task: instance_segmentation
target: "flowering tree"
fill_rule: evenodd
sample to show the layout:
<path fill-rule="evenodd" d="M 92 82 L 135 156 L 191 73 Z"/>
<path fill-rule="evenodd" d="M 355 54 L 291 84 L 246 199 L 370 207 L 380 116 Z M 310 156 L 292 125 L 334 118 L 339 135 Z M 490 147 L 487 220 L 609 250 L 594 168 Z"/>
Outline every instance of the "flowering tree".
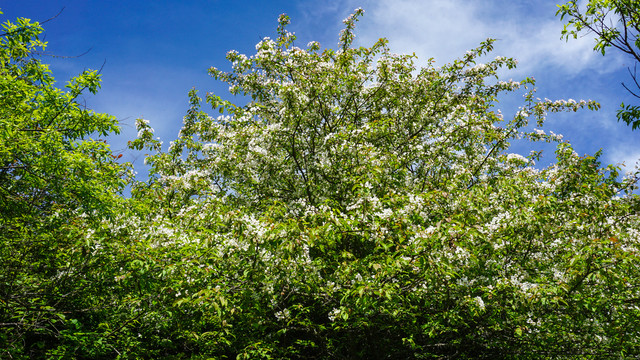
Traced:
<path fill-rule="evenodd" d="M 214 118 L 201 110 L 202 102 L 194 89 L 180 135 L 164 153 L 148 121 L 138 120 L 138 138 L 129 143 L 132 149 L 149 149 L 150 181 L 132 185 L 132 199 L 111 200 L 126 172 L 111 162 L 107 148 L 82 137 L 91 132 L 112 129 L 112 118 L 85 113 L 69 96 L 51 89 L 47 81 L 24 102 L 16 138 L 34 146 L 46 138 L 26 129 L 45 130 L 60 141 L 20 156 L 3 157 L 3 181 L 23 185 L 10 196 L 3 186 L 3 200 L 28 209 L 28 194 L 39 194 L 32 218 L 53 223 L 49 228 L 4 214 L 2 260 L 19 264 L 2 272 L 1 339 L 11 357 L 102 358 L 514 358 L 595 357 L 637 355 L 640 332 L 638 248 L 640 199 L 635 194 L 639 172 L 619 179 L 617 167 L 600 165 L 598 154 L 580 157 L 561 136 L 542 130 L 546 113 L 598 106 L 591 102 L 536 100 L 532 80 L 502 81 L 495 75 L 500 67 L 514 68 L 515 60 L 499 57 L 481 64 L 494 43 L 490 39 L 447 66 L 416 68 L 413 56 L 392 54 L 383 38 L 369 48 L 353 47 L 355 23 L 363 11 L 359 9 L 345 21 L 338 50 L 323 49 L 314 41 L 304 49 L 294 46 L 295 35 L 287 31 L 288 16 L 280 16 L 276 39 L 263 39 L 251 57 L 230 51 L 231 72 L 211 68 L 210 75 L 229 84 L 231 93 L 244 96 L 240 105 L 207 93 L 206 102 L 221 115 Z M 46 99 L 71 112 L 52 120 L 91 119 L 84 132 L 67 136 L 68 125 L 40 125 Z M 523 90 L 525 103 L 507 120 L 496 107 L 498 96 Z M 20 245 L 42 250 L 33 268 L 11 258 Z M 556 144 L 556 163 L 544 168 L 535 165 L 542 154 L 534 148 L 541 143 Z M 510 149 L 513 141 L 527 141 L 535 150 L 524 156 Z M 82 164 L 80 178 L 73 165 L 50 171 L 56 159 Z M 97 79 L 86 74 L 80 78 L 97 88 Z M 32 172 L 52 179 L 47 183 L 29 177 Z M 105 181 L 98 189 L 83 180 Z M 74 196 L 74 185 L 84 190 L 82 198 Z M 14 224 L 23 224 L 31 232 L 19 232 Z M 1 154 L 20 154 L 21 146 Z M 55 259 L 52 266 L 40 259 Z"/>
<path fill-rule="evenodd" d="M 231 50 L 227 56 L 233 67 L 229 73 L 211 67 L 210 75 L 229 84 L 231 93 L 251 100 L 239 105 L 207 93 L 206 101 L 223 115 L 213 117 L 200 110 L 201 100 L 194 89 L 190 94 L 191 105 L 179 136 L 164 153 L 147 121 L 138 121 L 139 137 L 130 146 L 157 150 L 147 161 L 152 167 L 151 181 L 134 185 L 133 196 L 139 203 L 137 215 L 128 215 L 104 229 L 140 243 L 148 256 L 116 275 L 123 288 L 143 272 L 157 302 L 149 303 L 129 332 L 140 334 L 137 349 L 149 354 L 251 358 L 529 358 L 574 356 L 599 357 L 640 353 L 637 343 L 640 332 L 638 246 L 640 239 L 636 172 L 620 180 L 617 167 L 600 165 L 599 154 L 579 157 L 561 136 L 528 126 L 533 120 L 540 129 L 548 112 L 598 106 L 591 102 L 537 100 L 533 94 L 533 80 L 501 81 L 495 73 L 501 67 L 514 68 L 515 60 L 499 57 L 482 64 L 478 60 L 492 50 L 492 39 L 447 66 L 416 68 L 413 56 L 391 54 L 383 38 L 369 48 L 353 48 L 354 25 L 363 12 L 359 9 L 345 21 L 338 50 L 323 49 L 314 41 L 304 49 L 293 46 L 295 35 L 287 31 L 288 16 L 280 16 L 276 40 L 264 38 L 251 58 Z M 525 156 L 509 151 L 513 140 L 556 143 L 556 163 L 542 169 L 534 164 L 542 154 L 534 150 Z M 525 90 L 525 102 L 510 120 L 495 108 L 499 94 Z M 133 350 L 123 342 L 114 348 Z"/>

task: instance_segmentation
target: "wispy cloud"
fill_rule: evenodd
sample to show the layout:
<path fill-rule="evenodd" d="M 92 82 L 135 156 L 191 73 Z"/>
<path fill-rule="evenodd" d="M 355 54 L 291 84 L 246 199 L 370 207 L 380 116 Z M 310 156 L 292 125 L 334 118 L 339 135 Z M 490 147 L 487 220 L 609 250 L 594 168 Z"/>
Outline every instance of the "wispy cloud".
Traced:
<path fill-rule="evenodd" d="M 440 64 L 449 62 L 462 55 L 465 51 L 476 47 L 487 38 L 494 38 L 499 40 L 496 44 L 496 51 L 499 55 L 515 57 L 519 60 L 519 73 L 527 74 L 540 68 L 554 67 L 570 75 L 586 71 L 608 72 L 622 63 L 621 57 L 614 54 L 603 60 L 601 56 L 593 52 L 593 37 L 587 36 L 566 42 L 560 38 L 563 23 L 555 15 L 555 1 L 507 1 L 493 0 L 487 1 L 451 0 L 407 0 L 385 1 L 365 1 L 366 14 L 359 29 L 360 40 L 364 44 L 369 44 L 381 36 L 389 37 L 393 51 L 404 53 L 415 53 L 423 60 L 433 57 Z"/>
<path fill-rule="evenodd" d="M 635 149 L 635 151 L 628 152 L 628 147 L 616 147 L 611 153 L 610 158 L 616 160 L 612 162 L 617 165 L 621 165 L 623 173 L 633 171 L 640 166 L 640 149 Z"/>

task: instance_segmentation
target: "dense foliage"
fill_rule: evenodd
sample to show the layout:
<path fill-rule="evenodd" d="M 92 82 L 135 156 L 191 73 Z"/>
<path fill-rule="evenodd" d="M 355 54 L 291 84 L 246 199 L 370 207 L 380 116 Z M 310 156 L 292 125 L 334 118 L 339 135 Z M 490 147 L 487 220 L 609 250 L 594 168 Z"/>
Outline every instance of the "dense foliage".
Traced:
<path fill-rule="evenodd" d="M 86 71 L 68 82 L 66 91 L 56 88 L 48 67 L 37 58 L 47 45 L 38 38 L 43 28 L 27 19 L 18 19 L 16 23 L 5 22 L 0 40 L 0 264 L 0 358 L 41 357 L 47 346 L 56 346 L 58 340 L 64 338 L 83 313 L 94 292 L 104 291 L 103 284 L 90 282 L 86 276 L 96 260 L 85 246 L 84 234 L 94 226 L 110 216 L 119 199 L 117 195 L 126 182 L 127 169 L 116 162 L 105 141 L 92 139 L 90 135 L 105 135 L 118 130 L 115 118 L 85 109 L 77 100 L 84 91 L 95 93 L 99 87 L 99 75 L 94 71 Z"/>
<path fill-rule="evenodd" d="M 359 9 L 345 21 L 338 50 L 323 49 L 314 41 L 304 49 L 294 46 L 295 35 L 287 31 L 288 16 L 280 16 L 276 39 L 263 38 L 252 57 L 229 51 L 230 73 L 211 67 L 211 76 L 227 83 L 243 104 L 235 104 L 209 92 L 204 99 L 219 116 L 208 116 L 195 89 L 179 136 L 164 152 L 148 120 L 138 120 L 138 136 L 129 147 L 149 150 L 150 180 L 132 184 L 131 198 L 114 197 L 128 172 L 114 163 L 107 146 L 84 137 L 110 120 L 72 105 L 64 107 L 72 120 L 77 111 L 97 122 L 76 138 L 51 125 L 61 144 L 56 156 L 93 165 L 79 180 L 98 185 L 75 197 L 71 185 L 55 186 L 74 174 L 64 174 L 46 183 L 26 183 L 33 192 L 52 197 L 50 207 L 34 206 L 27 224 L 7 210 L 2 227 L 2 261 L 13 261 L 15 270 L 2 269 L 2 341 L 8 344 L 3 355 L 15 358 L 42 356 L 64 358 L 284 358 L 297 359 L 370 358 L 596 358 L 640 355 L 639 197 L 635 194 L 639 172 L 621 178 L 615 166 L 602 166 L 597 155 L 578 156 L 561 136 L 541 130 L 547 113 L 598 106 L 588 102 L 536 100 L 532 80 L 501 81 L 496 74 L 499 68 L 515 68 L 516 61 L 501 56 L 481 64 L 493 47 L 490 39 L 451 64 L 416 68 L 413 56 L 392 54 L 383 38 L 369 48 L 353 48 L 355 22 L 363 11 Z M 524 91 L 525 101 L 510 119 L 496 109 L 498 96 Z M 534 148 L 547 143 L 556 144 L 556 161 L 546 168 L 536 165 L 542 154 Z M 534 150 L 525 156 L 511 150 L 513 141 L 528 142 Z M 38 146 L 41 136 L 17 130 L 15 138 Z M 37 90 L 17 103 L 40 109 Z M 17 119 L 39 123 L 35 112 L 19 111 Z M 7 170 L 6 180 L 16 184 L 30 179 Z M 69 95 L 54 93 L 74 105 L 73 87 Z M 26 207 L 25 199 L 2 195 L 20 205 Z M 10 116 L 17 129 L 31 129 Z M 48 89 L 48 83 L 28 84 Z"/>

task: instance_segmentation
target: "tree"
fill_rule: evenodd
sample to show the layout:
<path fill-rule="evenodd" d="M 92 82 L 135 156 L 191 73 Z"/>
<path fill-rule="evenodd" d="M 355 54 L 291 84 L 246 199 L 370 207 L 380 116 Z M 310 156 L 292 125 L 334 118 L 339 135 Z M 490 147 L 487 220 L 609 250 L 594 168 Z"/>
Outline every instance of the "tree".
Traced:
<path fill-rule="evenodd" d="M 68 82 L 65 90 L 58 89 L 47 65 L 41 62 L 40 55 L 47 45 L 38 38 L 43 30 L 40 24 L 20 17 L 16 22 L 4 22 L 0 41 L 0 264 L 0 358 L 31 358 L 53 356 L 51 352 L 64 343 L 63 339 L 77 332 L 78 320 L 87 314 L 93 291 L 102 284 L 86 282 L 93 268 L 101 260 L 91 256 L 92 243 L 86 242 L 85 234 L 103 219 L 112 215 L 127 177 L 127 167 L 118 163 L 102 136 L 119 131 L 114 116 L 96 113 L 82 106 L 78 98 L 85 92 L 96 93 L 100 85 L 100 75 L 95 71 L 85 71 Z"/>
<path fill-rule="evenodd" d="M 393 55 L 382 38 L 371 47 L 353 47 L 355 23 L 364 11 L 359 9 L 345 21 L 338 50 L 323 49 L 314 41 L 304 49 L 294 46 L 295 35 L 288 31 L 289 17 L 280 15 L 276 39 L 264 38 L 251 58 L 230 50 L 231 72 L 210 68 L 210 75 L 229 84 L 232 95 L 241 95 L 239 105 L 208 92 L 206 102 L 222 115 L 214 117 L 201 110 L 202 100 L 194 89 L 189 95 L 191 105 L 178 138 L 163 152 L 148 121 L 138 120 L 139 138 L 131 142 L 131 148 L 153 150 L 146 160 L 152 169 L 150 180 L 132 187 L 137 212 L 110 220 L 108 230 L 145 252 L 115 275 L 121 288 L 134 288 L 134 279 L 144 273 L 140 297 L 122 308 L 140 317 L 121 326 L 119 334 L 107 340 L 114 350 L 135 356 L 187 358 L 500 358 L 523 359 L 577 357 L 596 358 L 638 355 L 640 331 L 639 222 L 638 172 L 619 180 L 617 167 L 600 165 L 599 154 L 579 156 L 561 136 L 531 126 L 542 127 L 547 113 L 598 106 L 590 102 L 535 100 L 532 79 L 501 81 L 495 73 L 500 67 L 515 68 L 515 60 L 502 57 L 479 63 L 494 47 L 491 39 L 452 63 L 438 68 L 429 60 L 424 68 L 416 68 L 414 55 Z M 507 120 L 496 107 L 498 95 L 523 90 L 526 102 Z M 542 153 L 535 148 L 540 141 L 556 144 L 556 163 L 544 168 L 535 165 Z M 512 140 L 527 140 L 534 151 L 525 156 L 510 151 Z"/>
<path fill-rule="evenodd" d="M 616 49 L 628 55 L 637 62 L 640 62 L 640 3 L 636 0 L 589 0 L 582 9 L 577 0 L 573 0 L 559 6 L 556 15 L 560 15 L 563 20 L 567 17 L 568 21 L 562 32 L 562 37 L 568 39 L 573 36 L 574 40 L 580 33 L 592 33 L 596 35 L 594 50 L 600 52 L 604 55 L 609 48 Z M 640 128 L 640 106 L 632 105 L 626 105 L 622 103 L 617 115 L 618 121 L 622 120 L 634 130 Z M 636 98 L 640 98 L 640 87 L 636 75 L 636 65 L 632 71 L 628 69 L 636 89 L 633 90 L 623 83 L 623 87 Z"/>

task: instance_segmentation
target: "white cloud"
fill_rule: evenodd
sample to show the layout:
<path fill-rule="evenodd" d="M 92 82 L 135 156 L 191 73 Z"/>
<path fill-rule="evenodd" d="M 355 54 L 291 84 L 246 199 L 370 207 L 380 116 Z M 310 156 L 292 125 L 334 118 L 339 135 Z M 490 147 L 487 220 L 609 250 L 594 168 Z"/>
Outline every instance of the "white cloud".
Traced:
<path fill-rule="evenodd" d="M 612 164 L 621 165 L 623 174 L 628 171 L 633 171 L 640 162 L 640 149 L 634 149 L 629 146 L 618 146 L 613 149 L 610 153 L 609 158 Z M 631 149 L 633 151 L 628 151 Z"/>
<path fill-rule="evenodd" d="M 572 76 L 584 71 L 594 71 L 605 73 L 618 67 L 622 61 L 618 54 L 612 53 L 605 58 L 593 52 L 593 37 L 587 36 L 566 42 L 560 38 L 563 23 L 555 15 L 555 2 L 507 1 L 494 0 L 488 1 L 452 0 L 403 0 L 389 1 L 378 0 L 365 2 L 364 6 L 366 13 L 358 29 L 360 44 L 369 45 L 382 36 L 389 38 L 391 48 L 398 53 L 415 53 L 423 61 L 432 57 L 441 65 L 461 56 L 465 51 L 476 47 L 487 38 L 499 39 L 496 45 L 496 55 L 515 57 L 519 62 L 518 75 L 527 75 L 541 68 L 554 67 Z"/>
<path fill-rule="evenodd" d="M 372 1 L 369 5 L 364 7 L 366 12 L 357 31 L 360 43 L 368 45 L 374 42 L 380 37 L 387 37 L 393 50 L 400 53 L 410 53 L 415 52 L 422 61 L 432 57 L 440 64 L 451 61 L 471 48 L 477 47 L 479 43 L 488 37 L 489 29 L 476 15 L 477 9 L 477 2 L 464 2 L 457 0 L 437 0 L 427 1 L 405 0 L 395 1 Z"/>

